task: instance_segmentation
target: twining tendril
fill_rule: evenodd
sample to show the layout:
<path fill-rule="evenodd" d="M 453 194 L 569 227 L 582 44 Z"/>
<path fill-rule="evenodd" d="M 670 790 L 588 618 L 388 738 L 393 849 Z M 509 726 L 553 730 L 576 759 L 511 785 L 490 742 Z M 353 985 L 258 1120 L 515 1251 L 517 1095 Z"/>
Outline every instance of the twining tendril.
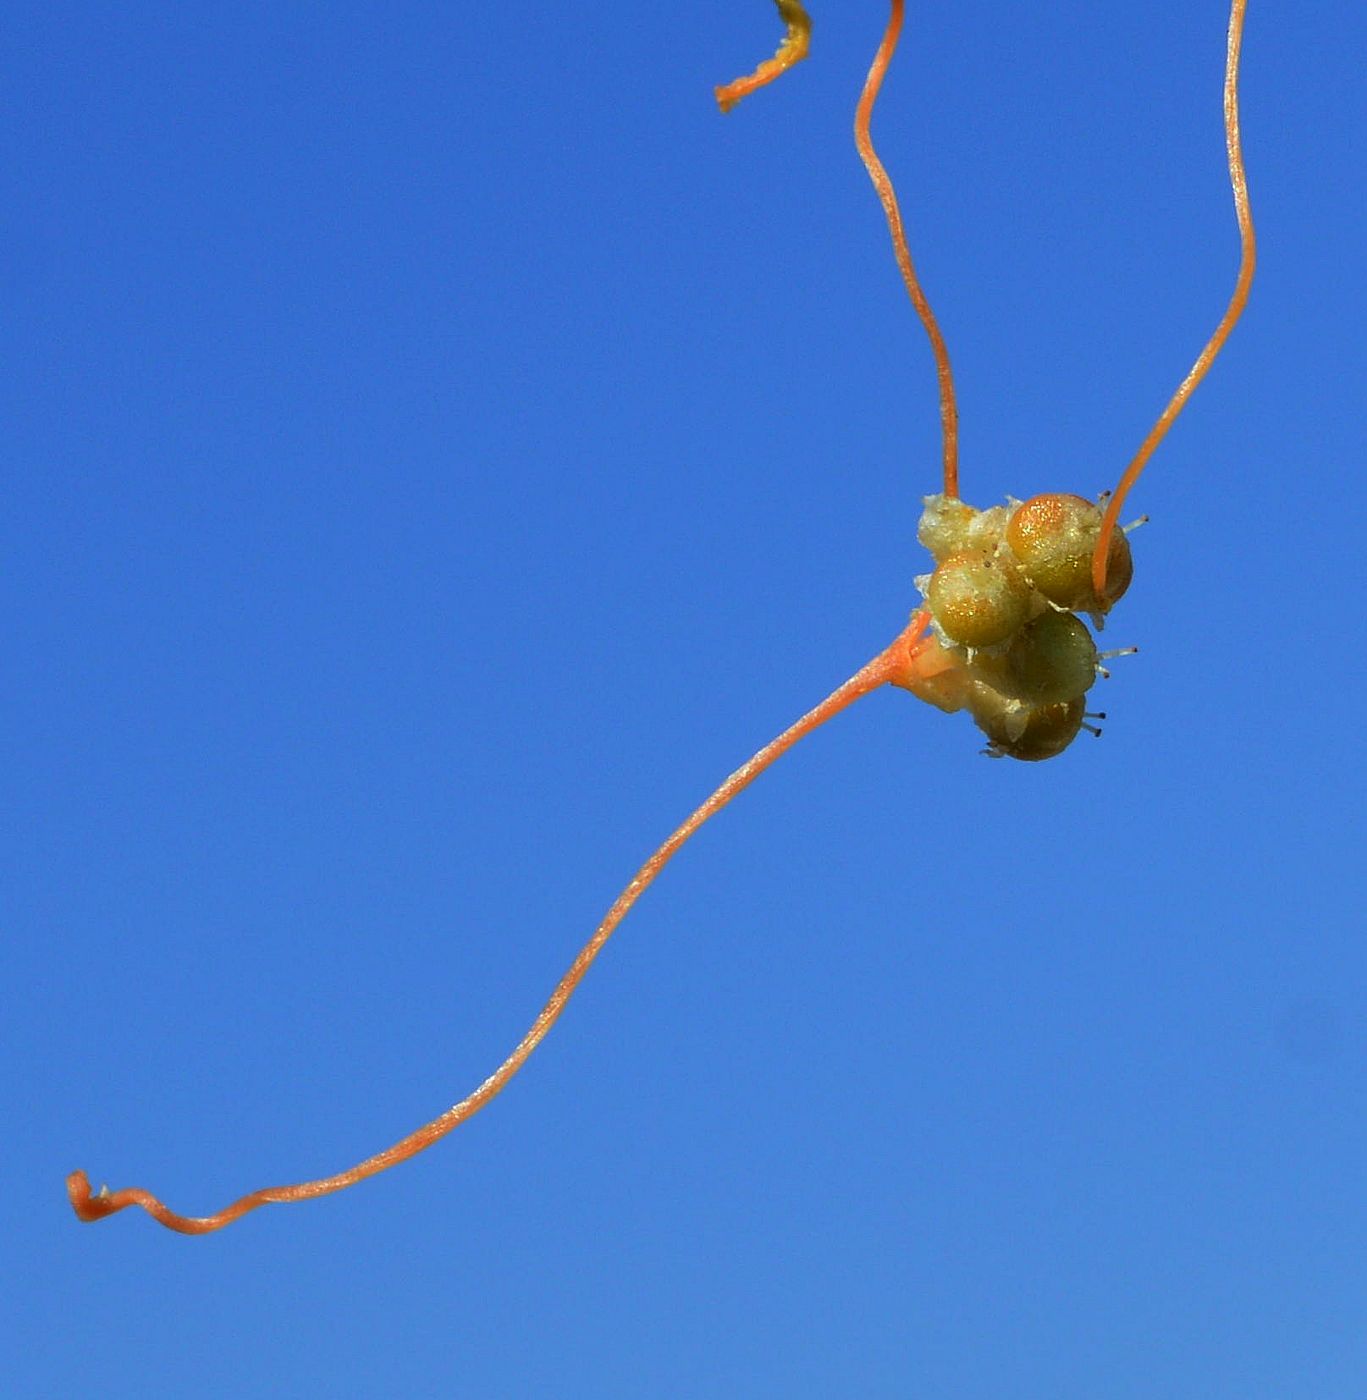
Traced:
<path fill-rule="evenodd" d="M 1233 0 L 1229 23 L 1223 101 L 1229 172 L 1241 247 L 1240 263 L 1231 299 L 1213 334 L 1130 462 L 1108 502 L 1092 563 L 1093 585 L 1100 593 L 1104 584 L 1111 541 L 1124 501 L 1158 446 L 1217 357 L 1246 306 L 1256 265 L 1256 243 L 1240 137 L 1238 97 L 1239 62 L 1247 0 Z"/>
<path fill-rule="evenodd" d="M 385 1150 L 336 1175 L 292 1185 L 265 1188 L 250 1193 L 209 1216 L 187 1216 L 171 1210 L 151 1193 L 139 1188 L 92 1192 L 86 1173 L 77 1170 L 66 1178 L 70 1202 L 81 1221 L 96 1221 L 136 1204 L 170 1230 L 196 1235 L 214 1232 L 262 1205 L 300 1201 L 331 1194 L 414 1157 L 477 1113 L 505 1088 L 549 1032 L 613 932 L 674 855 L 707 820 L 718 813 L 796 743 L 856 701 L 888 682 L 903 684 L 914 678 L 929 618 L 925 611 L 917 613 L 896 640 L 820 703 L 765 746 L 726 779 L 646 861 L 623 890 L 555 988 L 543 1009 L 508 1057 L 474 1091 L 445 1112 Z"/>
<path fill-rule="evenodd" d="M 855 142 L 886 215 L 896 259 L 911 300 L 929 338 L 936 365 L 941 417 L 944 495 L 958 497 L 958 414 L 952 370 L 944 338 L 916 274 L 893 184 L 873 146 L 870 131 L 871 113 L 897 44 L 903 23 L 904 0 L 892 0 L 890 18 L 881 44 L 869 72 L 858 106 L 855 121 Z"/>

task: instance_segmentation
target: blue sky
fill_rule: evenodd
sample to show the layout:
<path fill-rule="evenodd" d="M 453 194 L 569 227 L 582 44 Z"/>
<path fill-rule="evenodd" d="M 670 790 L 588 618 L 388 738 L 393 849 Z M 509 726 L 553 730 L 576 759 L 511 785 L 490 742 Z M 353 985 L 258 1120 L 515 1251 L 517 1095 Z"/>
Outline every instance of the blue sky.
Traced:
<path fill-rule="evenodd" d="M 939 470 L 933 377 L 848 127 L 885 10 L 816 2 L 813 60 L 723 120 L 709 94 L 777 42 L 767 3 L 591 7 L 133 4 L 17 4 L 5 48 L 4 245 L 5 864 L 3 1233 L 14 1395 L 1217 1397 L 1360 1397 L 1367 1372 L 1367 958 L 1362 941 L 1362 260 L 1363 18 L 1351 9 L 1251 0 L 1243 117 L 1262 258 L 1249 315 L 1135 493 L 1137 578 L 1106 636 L 1143 648 L 1105 687 L 1106 735 L 1041 766 L 983 760 L 975 730 L 888 690 L 819 732 L 703 833 L 649 893 L 514 1088 L 444 1146 L 357 1190 L 184 1240 L 131 1211 L 93 1228 L 71 1218 L 61 1180 L 74 1166 L 198 1213 L 254 1188 L 341 1169 L 463 1096 L 502 1058 L 637 863 L 722 776 L 891 639 L 915 602 L 915 517 Z M 1224 3 L 916 4 L 874 124 L 960 378 L 965 496 L 1097 490 L 1113 482 L 1224 307 L 1237 258 L 1219 122 Z"/>

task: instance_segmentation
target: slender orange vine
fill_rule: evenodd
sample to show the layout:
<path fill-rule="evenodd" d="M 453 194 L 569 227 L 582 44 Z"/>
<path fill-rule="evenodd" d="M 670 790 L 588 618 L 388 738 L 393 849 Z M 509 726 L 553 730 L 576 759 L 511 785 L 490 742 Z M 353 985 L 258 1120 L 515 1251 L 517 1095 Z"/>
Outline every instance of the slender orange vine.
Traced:
<path fill-rule="evenodd" d="M 136 1204 L 168 1229 L 194 1235 L 214 1232 L 263 1205 L 307 1200 L 336 1192 L 405 1161 L 438 1141 L 493 1100 L 509 1083 L 551 1029 L 606 942 L 651 883 L 689 838 L 801 739 L 880 685 L 892 683 L 915 689 L 924 682 L 932 684 L 942 667 L 935 639 L 925 636 L 929 614 L 919 611 L 893 643 L 729 776 L 642 865 L 579 953 L 522 1039 L 499 1067 L 463 1100 L 387 1149 L 338 1174 L 316 1180 L 254 1191 L 209 1216 L 187 1216 L 171 1210 L 151 1193 L 139 1188 L 92 1192 L 86 1173 L 77 1170 L 67 1177 L 68 1194 L 77 1216 L 84 1221 L 96 1221 Z"/>
<path fill-rule="evenodd" d="M 893 244 L 895 256 L 911 300 L 929 338 L 936 365 L 942 434 L 944 495 L 958 497 L 958 413 L 952 371 L 945 341 L 916 273 L 893 185 L 873 146 L 870 129 L 872 110 L 899 39 L 903 22 L 904 0 L 892 0 L 890 18 L 857 106 L 855 122 L 855 143 L 885 212 Z"/>
<path fill-rule="evenodd" d="M 1111 542 L 1124 501 L 1153 454 L 1216 359 L 1247 304 L 1256 264 L 1256 245 L 1240 136 L 1238 93 L 1239 65 L 1247 0 L 1232 0 L 1228 34 L 1223 103 L 1229 173 L 1241 246 L 1240 263 L 1231 299 L 1213 334 L 1128 465 L 1107 504 L 1092 561 L 1093 584 L 1099 593 L 1103 587 Z"/>

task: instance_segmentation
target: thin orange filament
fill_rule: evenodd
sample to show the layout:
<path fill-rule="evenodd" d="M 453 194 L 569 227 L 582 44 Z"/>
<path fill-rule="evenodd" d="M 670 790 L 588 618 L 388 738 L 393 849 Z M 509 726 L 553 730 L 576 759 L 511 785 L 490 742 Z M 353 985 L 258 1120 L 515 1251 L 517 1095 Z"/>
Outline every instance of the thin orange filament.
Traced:
<path fill-rule="evenodd" d="M 904 0 L 892 0 L 890 19 L 860 97 L 855 118 L 855 143 L 885 212 L 894 248 L 894 253 L 911 300 L 929 338 L 935 361 L 939 389 L 943 450 L 944 494 L 958 497 L 958 414 L 953 377 L 945 340 L 918 279 L 906 237 L 903 221 L 891 179 L 874 149 L 870 133 L 871 113 L 897 44 L 903 22 Z"/>
<path fill-rule="evenodd" d="M 715 97 L 723 113 L 728 112 L 745 97 L 772 82 L 808 55 L 812 22 L 799 0 L 776 0 L 780 16 L 787 26 L 785 37 L 773 58 L 764 61 L 749 75 L 714 89 Z"/>
<path fill-rule="evenodd" d="M 915 674 L 930 615 L 921 610 L 891 645 L 729 776 L 647 860 L 619 896 L 555 988 L 548 1002 L 510 1055 L 473 1092 L 438 1117 L 385 1150 L 336 1175 L 297 1184 L 256 1190 L 209 1216 L 194 1217 L 175 1213 L 149 1192 L 138 1188 L 92 1193 L 87 1175 L 77 1170 L 67 1177 L 68 1194 L 75 1212 L 82 1221 L 95 1221 L 136 1204 L 170 1230 L 197 1235 L 216 1231 L 263 1205 L 307 1200 L 339 1191 L 415 1156 L 478 1112 L 503 1090 L 549 1032 L 608 939 L 671 858 L 695 832 L 805 736 L 886 682 L 904 683 Z"/>
<path fill-rule="evenodd" d="M 1256 244 L 1240 138 L 1238 95 L 1239 61 L 1247 0 L 1232 0 L 1228 37 L 1223 102 L 1229 172 L 1241 246 L 1241 258 L 1233 294 L 1216 329 L 1123 474 L 1106 507 L 1092 563 L 1093 585 L 1099 596 L 1104 593 L 1110 542 L 1126 497 L 1194 391 L 1207 374 L 1245 308 L 1255 270 Z"/>

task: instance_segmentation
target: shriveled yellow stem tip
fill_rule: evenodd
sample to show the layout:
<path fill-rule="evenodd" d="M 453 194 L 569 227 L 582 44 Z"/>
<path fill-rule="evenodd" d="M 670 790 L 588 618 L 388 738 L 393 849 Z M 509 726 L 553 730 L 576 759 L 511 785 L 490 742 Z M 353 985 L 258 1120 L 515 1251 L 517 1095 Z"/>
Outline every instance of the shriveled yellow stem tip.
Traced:
<path fill-rule="evenodd" d="M 812 22 L 799 0 L 776 0 L 780 16 L 787 26 L 786 33 L 773 58 L 764 61 L 751 74 L 714 89 L 715 96 L 722 113 L 729 112 L 746 96 L 772 82 L 808 55 Z"/>

